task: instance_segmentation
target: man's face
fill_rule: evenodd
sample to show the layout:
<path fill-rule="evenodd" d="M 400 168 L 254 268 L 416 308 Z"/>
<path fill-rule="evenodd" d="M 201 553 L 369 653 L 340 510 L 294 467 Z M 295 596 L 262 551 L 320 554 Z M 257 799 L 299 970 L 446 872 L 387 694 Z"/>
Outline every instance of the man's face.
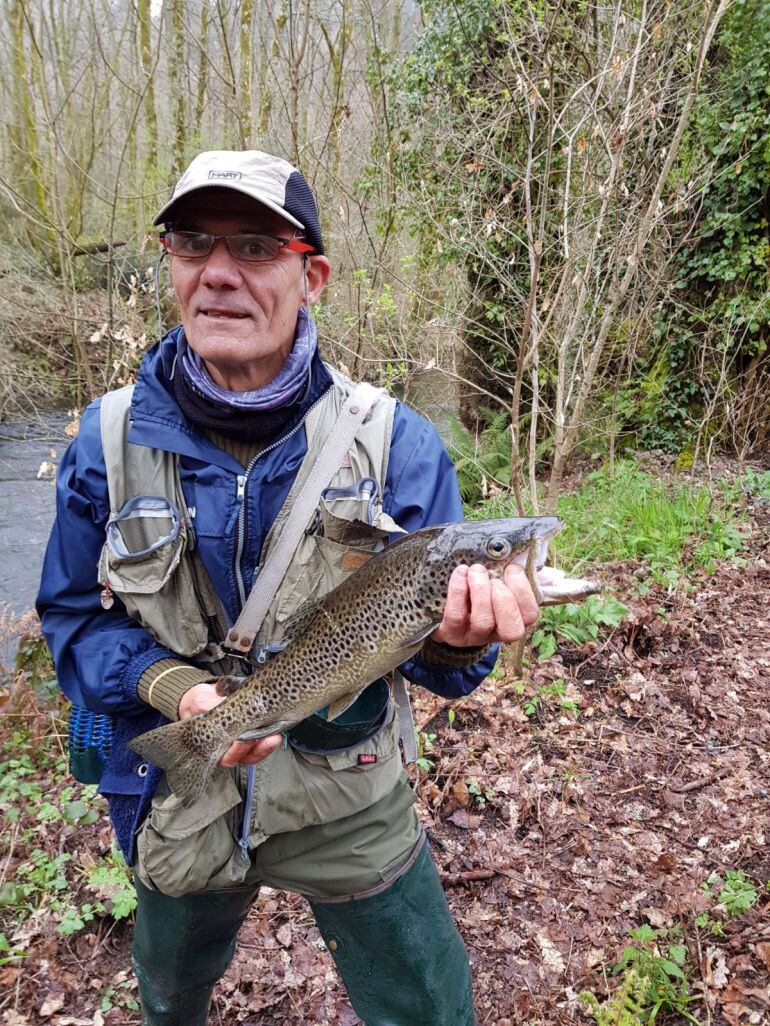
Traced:
<path fill-rule="evenodd" d="M 244 391 L 264 386 L 276 376 L 292 348 L 298 311 L 306 299 L 302 255 L 282 248 L 274 260 L 257 264 L 234 260 L 221 238 L 207 257 L 190 259 L 171 256 L 171 277 L 178 304 L 180 317 L 190 347 L 201 356 L 216 383 L 233 391 Z M 213 189 L 197 192 L 174 211 L 174 227 L 178 230 L 206 232 L 215 235 L 260 232 L 291 239 L 296 230 L 288 221 L 256 201 L 230 190 Z M 324 256 L 312 256 L 307 259 L 308 297 L 311 304 L 320 296 L 329 274 L 329 264 Z"/>

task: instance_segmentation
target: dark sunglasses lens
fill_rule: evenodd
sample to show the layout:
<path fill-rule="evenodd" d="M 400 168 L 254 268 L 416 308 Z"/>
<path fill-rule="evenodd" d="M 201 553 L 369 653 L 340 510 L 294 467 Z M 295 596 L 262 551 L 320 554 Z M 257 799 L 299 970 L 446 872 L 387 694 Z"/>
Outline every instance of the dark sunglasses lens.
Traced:
<path fill-rule="evenodd" d="M 213 238 L 210 234 L 190 232 L 171 231 L 166 233 L 165 240 L 167 250 L 173 255 L 184 257 L 199 257 L 207 255 L 212 250 Z"/>

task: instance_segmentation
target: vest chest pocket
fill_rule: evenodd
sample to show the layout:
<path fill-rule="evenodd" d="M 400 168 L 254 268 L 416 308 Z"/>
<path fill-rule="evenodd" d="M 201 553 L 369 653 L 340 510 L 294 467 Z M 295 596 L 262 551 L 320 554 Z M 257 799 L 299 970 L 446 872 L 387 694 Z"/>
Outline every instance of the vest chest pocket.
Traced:
<path fill-rule="evenodd" d="M 198 590 L 188 560 L 183 557 L 187 548 L 192 548 L 192 537 L 176 505 L 165 496 L 136 496 L 128 501 L 119 512 L 110 517 L 106 530 L 106 541 L 101 553 L 98 570 L 99 581 L 121 598 L 129 615 L 148 629 L 162 644 L 183 656 L 192 656 L 202 651 L 208 642 L 208 626 L 204 616 L 187 615 L 191 598 Z"/>
<path fill-rule="evenodd" d="M 391 791 L 401 777 L 401 761 L 398 748 L 398 725 L 392 703 L 387 720 L 377 733 L 349 749 L 327 753 L 299 751 L 291 746 L 275 753 L 256 766 L 256 783 L 251 813 L 251 844 L 256 845 L 269 836 L 342 819 L 372 805 Z"/>
<path fill-rule="evenodd" d="M 279 629 L 306 600 L 320 598 L 339 585 L 373 555 L 384 548 L 390 533 L 401 533 L 401 529 L 380 508 L 377 484 L 373 478 L 365 478 L 348 487 L 325 489 L 314 521 L 305 533 L 280 590 L 275 613 L 276 623 Z"/>

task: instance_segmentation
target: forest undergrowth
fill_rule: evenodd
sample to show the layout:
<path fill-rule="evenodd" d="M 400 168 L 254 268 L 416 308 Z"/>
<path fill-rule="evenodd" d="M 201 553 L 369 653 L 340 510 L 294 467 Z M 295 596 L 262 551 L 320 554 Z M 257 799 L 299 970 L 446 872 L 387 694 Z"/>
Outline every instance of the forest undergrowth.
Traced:
<path fill-rule="evenodd" d="M 770 754 L 770 616 L 770 472 L 759 467 L 738 476 L 728 464 L 708 487 L 659 466 L 651 475 L 642 462 L 619 470 L 624 487 L 611 486 L 606 470 L 582 475 L 562 501 L 568 525 L 557 544 L 554 561 L 571 568 L 585 564 L 607 589 L 592 605 L 549 610 L 538 625 L 540 637 L 519 679 L 507 653 L 493 676 L 467 700 L 452 704 L 414 688 L 420 758 L 411 771 L 431 848 L 473 965 L 479 1021 L 484 1026 L 553 1026 L 557 1024 L 759 1026 L 770 1022 Z M 115 852 L 102 798 L 67 778 L 64 705 L 53 690 L 50 666 L 32 615 L 5 627 L 22 637 L 16 666 L 5 671 L 0 724 L 0 803 L 5 823 L 0 849 L 0 1022 L 5 1026 L 137 1026 L 139 1013 L 129 954 L 132 898 L 127 871 Z M 352 1026 L 357 1023 L 304 899 L 265 888 L 242 931 L 236 958 L 216 994 L 212 1022 L 272 1026 Z"/>

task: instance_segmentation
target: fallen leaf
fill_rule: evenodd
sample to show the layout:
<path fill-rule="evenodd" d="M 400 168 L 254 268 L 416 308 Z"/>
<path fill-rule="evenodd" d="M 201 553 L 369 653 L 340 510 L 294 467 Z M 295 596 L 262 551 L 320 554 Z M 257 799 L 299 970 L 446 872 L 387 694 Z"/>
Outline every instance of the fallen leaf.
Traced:
<path fill-rule="evenodd" d="M 462 829 L 475 829 L 482 823 L 482 817 L 478 815 L 473 815 L 462 809 L 458 809 L 447 820 Z"/>
<path fill-rule="evenodd" d="M 65 997 L 64 992 L 52 992 L 48 994 L 39 1009 L 39 1014 L 41 1018 L 48 1018 L 61 1009 L 65 1002 Z"/>
<path fill-rule="evenodd" d="M 463 780 L 458 780 L 453 786 L 452 791 L 454 797 L 461 806 L 466 807 L 471 803 L 471 797 L 466 784 Z"/>
<path fill-rule="evenodd" d="M 641 908 L 642 914 L 646 917 L 651 925 L 657 929 L 666 928 L 670 926 L 672 922 L 672 917 L 662 910 L 651 907 Z"/>
<path fill-rule="evenodd" d="M 276 931 L 276 938 L 281 945 L 288 948 L 292 942 L 292 929 L 290 923 L 285 923 Z"/>
<path fill-rule="evenodd" d="M 13 1010 L 6 1010 L 4 1013 L 3 1020 L 4 1026 L 30 1026 L 30 1022 L 28 1018 Z"/>
<path fill-rule="evenodd" d="M 770 942 L 760 942 L 755 945 L 755 949 L 760 958 L 762 959 L 769 972 L 770 970 Z"/>
<path fill-rule="evenodd" d="M 546 929 L 542 929 L 536 933 L 536 940 L 540 949 L 543 965 L 548 969 L 561 975 L 565 970 L 566 966 L 563 957 L 558 949 L 550 938 Z"/>
<path fill-rule="evenodd" d="M 727 967 L 725 953 L 720 949 L 709 945 L 706 951 L 706 970 L 705 977 L 707 985 L 721 990 L 727 985 L 729 974 Z"/>

